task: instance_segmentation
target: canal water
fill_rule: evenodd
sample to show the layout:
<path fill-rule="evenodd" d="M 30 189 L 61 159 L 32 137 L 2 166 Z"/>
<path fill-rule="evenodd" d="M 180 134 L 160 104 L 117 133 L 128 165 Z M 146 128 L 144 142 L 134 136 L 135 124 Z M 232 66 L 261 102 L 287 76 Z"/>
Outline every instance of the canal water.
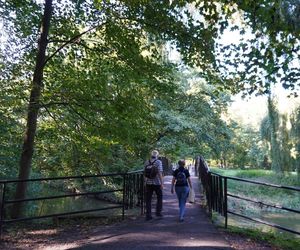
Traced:
<path fill-rule="evenodd" d="M 252 213 L 251 217 L 255 218 L 271 223 L 279 225 L 283 227 L 291 229 L 295 231 L 300 232 L 300 216 L 299 214 L 291 213 L 287 213 L 261 212 L 261 213 L 254 215 Z M 243 228 L 255 229 L 259 229 L 264 232 L 276 232 L 280 233 L 289 234 L 300 238 L 300 235 L 293 234 L 288 232 L 284 230 L 282 230 L 272 227 L 260 223 L 256 223 L 251 221 L 234 215 L 228 214 L 228 225 L 235 226 Z M 222 221 L 224 221 L 223 217 L 219 216 L 217 217 L 216 223 L 220 224 L 225 223 Z"/>

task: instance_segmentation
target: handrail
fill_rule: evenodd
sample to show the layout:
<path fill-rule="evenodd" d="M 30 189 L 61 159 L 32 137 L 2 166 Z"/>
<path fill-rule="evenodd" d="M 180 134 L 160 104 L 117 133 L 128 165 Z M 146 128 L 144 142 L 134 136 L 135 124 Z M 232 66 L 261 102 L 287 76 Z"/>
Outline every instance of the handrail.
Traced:
<path fill-rule="evenodd" d="M 139 170 L 136 170 L 127 172 L 127 174 L 132 174 L 139 173 L 143 173 L 143 169 Z"/>
<path fill-rule="evenodd" d="M 258 185 L 267 186 L 272 188 L 276 188 L 300 192 L 300 188 L 292 186 L 277 185 L 275 184 L 267 183 L 234 177 L 226 176 L 210 171 L 209 167 L 202 156 L 197 156 L 195 163 L 195 168 L 198 168 L 199 177 L 200 179 L 206 195 L 207 205 L 210 214 L 214 211 L 225 217 L 225 228 L 227 228 L 228 220 L 228 214 L 233 214 L 244 218 L 280 229 L 296 234 L 300 235 L 300 232 L 287 228 L 283 227 L 279 225 L 267 222 L 257 218 L 254 218 L 228 210 L 228 196 L 237 199 L 244 200 L 248 202 L 252 202 L 260 205 L 270 207 L 287 211 L 295 213 L 300 214 L 300 211 L 295 209 L 289 208 L 275 204 L 268 204 L 262 201 L 253 200 L 249 198 L 236 195 L 228 192 L 228 188 L 227 183 L 228 180 L 239 181 L 253 184 Z"/>
<path fill-rule="evenodd" d="M 103 208 L 91 209 L 85 210 L 81 210 L 69 212 L 63 213 L 58 213 L 46 215 L 41 216 L 27 217 L 19 218 L 17 219 L 3 220 L 4 223 L 9 223 L 22 221 L 26 221 L 35 219 L 39 219 L 55 217 L 67 215 L 79 214 L 82 213 L 93 212 L 97 211 L 113 209 L 118 208 L 122 208 L 123 206 L 119 205 L 121 206 L 115 206 Z"/>
<path fill-rule="evenodd" d="M 7 200 L 6 199 L 5 204 L 14 203 L 18 203 L 27 201 L 44 200 L 55 199 L 60 198 L 71 197 L 82 196 L 93 195 L 106 193 L 119 192 L 124 190 L 122 189 L 114 189 L 116 190 L 111 190 L 95 192 L 86 192 L 82 193 L 68 194 L 64 195 L 48 196 L 32 198 L 23 199 L 13 200 Z"/>
<path fill-rule="evenodd" d="M 0 180 L 0 184 L 2 187 L 0 207 L 0 235 L 1 237 L 2 228 L 5 224 L 14 222 L 31 220 L 47 218 L 75 214 L 92 212 L 96 211 L 120 208 L 122 209 L 122 218 L 124 219 L 125 214 L 125 210 L 132 208 L 135 206 L 140 206 L 142 215 L 144 212 L 144 189 L 143 170 L 137 170 L 135 171 L 116 173 L 109 173 L 92 175 L 76 176 L 66 176 L 42 178 L 22 179 Z M 47 200 L 58 199 L 68 197 L 95 195 L 107 193 L 112 193 L 114 192 L 122 192 L 123 197 L 120 205 L 112 206 L 113 202 L 110 206 L 84 210 L 73 211 L 58 213 L 49 214 L 38 216 L 32 216 L 13 219 L 5 219 L 5 205 L 33 201 Z M 89 192 L 73 193 L 58 195 L 36 197 L 32 197 L 21 199 L 14 199 L 16 200 L 6 198 L 7 190 L 7 185 L 14 183 L 25 182 L 33 182 L 42 183 L 43 181 L 62 180 L 80 179 L 84 180 L 90 178 L 99 178 L 110 177 L 119 177 L 123 179 L 122 188 Z"/>
<path fill-rule="evenodd" d="M 235 177 L 228 176 L 224 176 L 220 174 L 210 171 L 210 173 L 216 175 L 216 176 L 225 177 L 228 179 L 244 182 L 255 184 L 257 184 L 272 187 L 286 189 L 296 191 L 300 191 L 300 188 L 292 186 L 288 186 L 280 185 L 269 183 L 265 183 L 257 181 Z"/>
<path fill-rule="evenodd" d="M 232 212 L 233 211 L 228 211 L 228 213 L 244 218 L 249 220 L 263 224 L 279 229 L 287 231 L 291 233 L 297 234 L 299 235 L 300 233 L 291 229 L 284 227 L 274 223 L 270 223 L 263 220 L 261 220 L 257 218 L 254 218 L 256 219 L 247 216 Z"/>
<path fill-rule="evenodd" d="M 111 173 L 103 174 L 91 175 L 75 176 L 71 176 L 53 177 L 40 178 L 22 179 L 3 180 L 0 180 L 0 184 L 5 183 L 10 183 L 27 182 L 42 181 L 57 180 L 72 179 L 76 179 L 100 177 L 119 176 L 126 174 L 128 174 L 125 172 L 122 172 L 118 173 Z"/>
<path fill-rule="evenodd" d="M 264 206 L 275 208 L 288 211 L 291 212 L 300 213 L 300 210 L 296 210 L 294 209 L 288 208 L 281 206 L 269 204 L 265 203 L 261 201 L 258 201 L 254 200 L 244 197 L 236 195 L 235 195 L 228 193 L 227 196 L 228 196 L 239 199 L 251 202 Z"/>

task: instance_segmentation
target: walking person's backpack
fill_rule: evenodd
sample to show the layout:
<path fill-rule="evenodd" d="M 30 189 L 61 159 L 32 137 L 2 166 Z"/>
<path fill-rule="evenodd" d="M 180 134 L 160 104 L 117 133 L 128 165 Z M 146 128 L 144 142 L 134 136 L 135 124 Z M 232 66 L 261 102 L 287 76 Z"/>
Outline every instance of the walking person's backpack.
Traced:
<path fill-rule="evenodd" d="M 187 184 L 187 180 L 186 175 L 184 172 L 185 171 L 178 171 L 177 175 L 176 176 L 176 184 L 179 186 L 183 186 Z"/>
<path fill-rule="evenodd" d="M 145 177 L 150 179 L 154 179 L 158 173 L 158 169 L 156 165 L 154 164 L 156 161 L 155 159 L 152 163 L 149 159 L 149 163 L 145 166 L 144 173 Z"/>

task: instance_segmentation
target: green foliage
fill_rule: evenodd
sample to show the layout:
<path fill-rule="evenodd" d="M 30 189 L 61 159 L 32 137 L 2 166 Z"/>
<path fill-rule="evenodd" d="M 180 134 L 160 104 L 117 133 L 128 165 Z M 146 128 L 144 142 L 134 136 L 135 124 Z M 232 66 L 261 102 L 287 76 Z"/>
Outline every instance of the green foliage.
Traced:
<path fill-rule="evenodd" d="M 47 175 L 94 173 L 106 171 L 123 170 L 136 167 L 137 161 L 141 164 L 140 153 L 149 149 L 149 134 L 155 123 L 150 119 L 152 110 L 151 106 L 154 99 L 159 95 L 163 98 L 164 93 L 170 93 L 174 90 L 171 74 L 171 65 L 161 60 L 162 56 L 155 45 L 147 42 L 149 35 L 139 26 L 135 25 L 135 20 L 129 21 L 131 15 L 124 7 L 123 17 L 118 7 L 108 3 L 103 3 L 101 12 L 105 13 L 105 19 L 99 19 L 100 13 L 96 13 L 99 6 L 87 5 L 82 2 L 75 7 L 71 1 L 63 5 L 54 5 L 54 15 L 51 26 L 48 52 L 49 56 L 44 72 L 44 87 L 41 102 L 41 110 L 37 135 L 36 152 L 33 161 L 34 170 Z M 28 87 L 31 75 L 24 72 L 33 67 L 34 59 L 34 48 L 26 46 L 25 53 L 18 54 L 18 60 L 8 63 L 1 70 L 5 73 L 1 79 L 1 85 L 8 86 L 6 94 L 11 89 L 16 98 L 22 98 L 21 85 L 24 81 Z M 37 22 L 25 22 L 27 8 L 32 5 L 29 2 L 16 6 L 14 1 L 10 1 L 0 10 L 22 12 L 24 16 L 18 15 L 14 18 L 6 18 L 2 15 L 5 20 L 5 28 L 13 34 L 7 41 L 7 49 L 3 50 L 3 54 L 9 59 L 10 55 L 6 51 L 19 49 L 18 39 L 31 39 L 32 34 L 25 31 L 36 28 Z M 29 13 L 38 20 L 41 15 L 41 9 L 37 8 Z M 84 35 L 78 35 L 91 24 L 95 27 Z M 85 11 L 92 13 L 89 17 L 84 16 Z M 19 33 L 14 33 L 14 28 L 23 30 Z M 81 39 L 72 41 L 75 35 Z M 21 71 L 15 71 L 13 67 L 19 67 Z M 25 106 L 24 98 L 19 105 Z M 15 91 L 12 86 L 17 86 Z"/>
<path fill-rule="evenodd" d="M 242 35 L 247 34 L 247 36 L 243 36 L 238 42 L 224 46 L 220 45 L 219 48 L 220 53 L 225 53 L 226 59 L 222 62 L 220 59 L 220 66 L 224 68 L 223 75 L 228 78 L 230 75 L 237 85 L 235 89 L 241 90 L 246 94 L 266 94 L 270 93 L 271 85 L 277 82 L 281 82 L 283 87 L 292 91 L 294 95 L 298 95 L 296 90 L 299 86 L 299 69 L 297 52 L 299 51 L 299 16 L 297 15 L 300 7 L 299 2 L 291 0 L 279 1 L 268 1 L 261 0 L 257 1 L 234 1 L 230 7 L 224 4 L 224 9 L 228 8 L 227 13 L 233 16 L 233 14 L 242 19 L 240 26 L 233 23 L 228 28 Z M 286 55 L 289 55 L 287 60 Z"/>
<path fill-rule="evenodd" d="M 239 169 L 223 169 L 213 168 L 212 172 L 213 171 L 214 171 L 218 173 L 230 176 L 253 179 L 258 178 L 264 181 L 271 183 L 280 185 L 293 186 L 299 186 L 300 184 L 295 173 L 285 173 L 285 175 L 278 174 L 273 172 L 273 171 L 268 170 L 256 169 L 243 170 Z"/>
<path fill-rule="evenodd" d="M 233 121 L 229 121 L 227 126 L 231 128 L 231 134 L 229 142 L 224 144 L 225 147 L 222 149 L 221 162 L 223 158 L 223 167 L 230 168 L 260 168 L 263 164 L 264 158 L 268 151 L 265 144 L 261 140 L 259 133 L 252 128 L 239 125 L 239 124 Z"/>
<path fill-rule="evenodd" d="M 294 161 L 295 166 L 294 167 L 297 172 L 299 181 L 300 179 L 300 107 L 298 107 L 293 113 L 291 116 L 291 126 L 292 124 L 291 133 L 291 139 L 294 146 L 294 150 L 295 152 L 293 156 L 295 160 Z"/>
<path fill-rule="evenodd" d="M 0 133 L 1 137 L 0 148 L 1 148 L 0 155 L 0 178 L 4 178 L 7 176 L 16 176 L 17 174 L 18 156 L 21 150 L 20 146 L 18 146 L 21 140 L 21 131 L 23 128 L 20 123 L 16 121 L 14 116 L 13 116 L 8 112 L 0 109 Z"/>
<path fill-rule="evenodd" d="M 260 133 L 263 140 L 267 143 L 270 148 L 271 157 L 272 165 L 272 169 L 277 172 L 286 171 L 292 171 L 297 170 L 297 163 L 296 163 L 298 159 L 297 150 L 296 151 L 298 137 L 297 132 L 297 125 L 299 117 L 297 117 L 297 108 L 291 115 L 285 114 L 280 114 L 277 108 L 276 99 L 269 97 L 268 104 L 268 115 L 262 120 L 260 128 Z"/>
<path fill-rule="evenodd" d="M 230 130 L 221 118 L 221 112 L 226 109 L 229 98 L 228 94 L 218 95 L 214 94 L 214 87 L 207 83 L 194 72 L 187 71 L 178 75 L 177 79 L 178 91 L 171 96 L 167 97 L 162 100 L 157 100 L 155 103 L 156 113 L 155 118 L 160 126 L 157 136 L 156 143 L 165 152 L 169 155 L 175 158 L 192 156 L 209 148 L 206 153 L 215 155 L 219 152 L 221 144 L 228 144 L 230 134 Z"/>
<path fill-rule="evenodd" d="M 266 93 L 274 77 L 280 77 L 286 87 L 296 86 L 297 68 L 290 67 L 299 44 L 297 29 L 296 15 L 287 15 L 290 11 L 286 1 L 279 6 L 282 14 L 277 25 L 271 23 L 277 1 L 272 1 L 264 9 L 260 2 L 238 1 L 230 3 L 226 1 L 116 1 L 94 1 L 90 2 L 70 0 L 63 3 L 54 1 L 46 63 L 43 67 L 43 89 L 39 105 L 40 109 L 33 166 L 34 171 L 50 176 L 55 175 L 94 173 L 138 168 L 152 148 L 158 148 L 170 157 L 191 156 L 203 152 L 213 158 L 223 158 L 236 166 L 257 165 L 263 157 L 263 147 L 255 147 L 257 140 L 249 140 L 244 132 L 229 128 L 221 118 L 229 101 L 229 94 L 224 90 Z M 25 125 L 26 107 L 35 63 L 37 38 L 44 5 L 34 1 L 28 1 L 0 0 L 0 16 L 5 34 L 0 51 L 0 90 L 4 121 L 1 125 L 0 136 L 11 133 L 10 141 L 4 136 L 4 147 L 9 150 L 1 152 L 6 160 L 0 163 L 9 166 L 2 175 L 16 176 L 16 164 L 20 150 L 20 137 Z M 226 29 L 238 29 L 230 23 L 237 14 L 245 24 L 239 28 L 242 34 L 248 26 L 256 37 L 235 45 L 225 47 L 220 44 L 218 38 Z M 183 63 L 197 68 L 197 72 L 185 73 L 185 69 L 167 61 L 167 47 L 172 47 L 181 53 Z M 266 82 L 262 78 L 260 72 L 265 76 Z M 288 1 L 292 6 L 296 2 Z"/>
<path fill-rule="evenodd" d="M 282 120 L 280 130 L 281 151 L 282 155 L 281 162 L 283 170 L 289 172 L 294 170 L 293 168 L 293 164 L 291 155 L 292 147 L 290 132 L 287 127 L 288 122 L 288 116 L 286 115 L 282 115 Z"/>
<path fill-rule="evenodd" d="M 278 110 L 276 106 L 276 100 L 272 99 L 269 95 L 268 102 L 268 112 L 270 124 L 270 129 L 271 137 L 270 135 L 271 140 L 270 145 L 271 143 L 271 153 L 272 165 L 272 169 L 277 172 L 281 172 L 283 171 L 282 164 L 282 155 L 280 151 L 280 145 L 278 132 L 279 128 L 279 115 Z"/>

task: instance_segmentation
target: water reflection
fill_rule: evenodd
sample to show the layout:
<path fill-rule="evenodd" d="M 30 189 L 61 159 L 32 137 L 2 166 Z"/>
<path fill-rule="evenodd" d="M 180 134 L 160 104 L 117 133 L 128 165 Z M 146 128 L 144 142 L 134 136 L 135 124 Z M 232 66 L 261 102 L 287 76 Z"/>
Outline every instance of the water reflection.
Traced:
<path fill-rule="evenodd" d="M 291 229 L 295 231 L 300 232 L 300 215 L 291 213 L 279 213 L 264 212 L 255 215 L 251 215 L 251 217 L 260 219 L 270 223 L 276 224 L 286 228 Z M 256 223 L 249 220 L 238 217 L 230 214 L 229 217 L 229 225 L 240 227 L 244 228 L 259 229 L 264 232 L 275 232 L 286 233 L 290 234 L 291 233 L 286 232 L 286 231 L 271 227 L 260 223 Z M 300 238 L 300 235 L 297 236 L 296 234 L 292 234 L 291 235 L 295 236 Z"/>
<path fill-rule="evenodd" d="M 300 214 L 290 213 L 267 213 L 263 212 L 260 214 L 260 218 L 263 220 L 274 223 L 293 230 L 296 231 L 300 232 Z"/>
<path fill-rule="evenodd" d="M 27 204 L 27 210 L 26 217 L 39 216 L 62 213 L 73 212 L 84 210 L 106 208 L 121 205 L 103 200 L 81 196 L 76 197 L 69 197 L 47 200 L 37 201 L 33 201 Z M 110 214 L 109 210 L 100 211 L 102 210 L 98 211 L 92 212 L 95 216 L 109 213 Z M 111 211 L 116 210 L 115 208 Z"/>

